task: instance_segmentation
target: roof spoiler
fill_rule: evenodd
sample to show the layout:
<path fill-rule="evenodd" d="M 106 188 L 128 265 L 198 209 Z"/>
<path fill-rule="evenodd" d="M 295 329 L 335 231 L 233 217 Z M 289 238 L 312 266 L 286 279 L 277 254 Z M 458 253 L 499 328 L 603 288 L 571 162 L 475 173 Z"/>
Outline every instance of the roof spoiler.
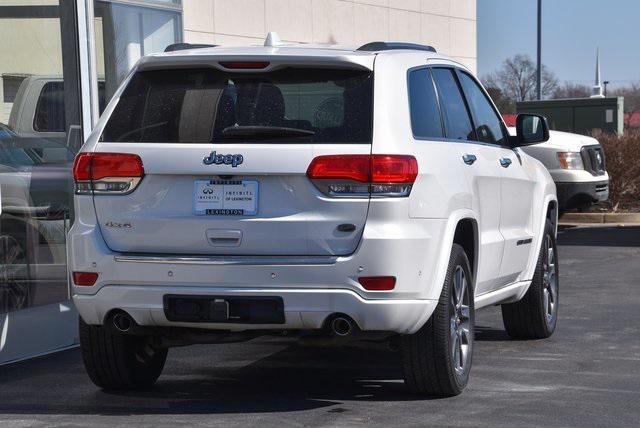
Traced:
<path fill-rule="evenodd" d="M 378 41 L 376 42 L 371 42 L 361 46 L 356 50 L 361 51 L 375 51 L 398 50 L 415 50 L 432 52 L 436 53 L 436 49 L 432 46 L 413 43 L 403 42 L 384 42 Z"/>
<path fill-rule="evenodd" d="M 219 45 L 207 44 L 203 44 L 181 43 L 175 43 L 167 46 L 164 50 L 164 52 L 171 52 L 183 50 L 203 48 L 206 48 L 215 47 Z"/>

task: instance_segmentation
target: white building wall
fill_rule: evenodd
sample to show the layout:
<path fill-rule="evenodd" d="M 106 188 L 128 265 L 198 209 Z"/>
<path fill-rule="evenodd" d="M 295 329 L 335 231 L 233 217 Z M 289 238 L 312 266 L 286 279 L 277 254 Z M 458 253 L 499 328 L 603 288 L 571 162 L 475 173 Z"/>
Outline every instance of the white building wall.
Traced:
<path fill-rule="evenodd" d="M 475 71 L 477 59 L 476 48 L 476 0 L 183 0 L 184 37 L 186 42 L 226 45 L 243 45 L 261 43 L 268 31 L 276 31 L 284 41 L 315 43 L 335 43 L 349 45 L 360 45 L 370 41 L 390 40 L 415 42 L 432 45 L 440 52 L 452 56 Z"/>

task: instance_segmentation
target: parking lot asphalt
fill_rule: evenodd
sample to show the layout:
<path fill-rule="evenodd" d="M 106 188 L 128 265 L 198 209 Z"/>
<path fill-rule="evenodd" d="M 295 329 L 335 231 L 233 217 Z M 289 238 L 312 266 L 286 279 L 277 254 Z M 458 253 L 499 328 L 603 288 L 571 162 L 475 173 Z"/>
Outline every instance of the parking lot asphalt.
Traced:
<path fill-rule="evenodd" d="M 563 228 L 559 238 L 561 287 L 558 329 L 550 339 L 537 341 L 511 341 L 504 331 L 498 306 L 477 312 L 477 338 L 470 384 L 462 396 L 446 399 L 424 399 L 405 393 L 396 353 L 380 346 L 349 348 L 323 348 L 304 346 L 291 339 L 262 338 L 243 344 L 208 345 L 171 349 L 165 370 L 156 387 L 142 392 L 104 393 L 92 385 L 85 374 L 78 349 L 0 368 L 0 426 L 64 425 L 69 426 L 105 425 L 274 426 L 350 426 L 354 425 L 423 426 L 636 426 L 640 423 L 640 228 Z"/>

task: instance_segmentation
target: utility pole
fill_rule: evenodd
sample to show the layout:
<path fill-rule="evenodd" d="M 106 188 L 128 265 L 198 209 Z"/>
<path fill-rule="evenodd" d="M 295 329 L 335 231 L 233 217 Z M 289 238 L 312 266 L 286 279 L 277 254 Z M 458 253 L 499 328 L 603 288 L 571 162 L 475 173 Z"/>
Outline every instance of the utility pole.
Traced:
<path fill-rule="evenodd" d="M 542 96 L 541 89 L 542 91 L 542 85 L 541 81 L 542 79 L 541 72 L 542 64 L 541 59 L 542 55 L 541 36 L 542 7 L 542 0 L 538 0 L 537 5 L 537 73 L 536 71 L 537 85 L 536 89 L 537 95 L 537 100 L 541 100 Z"/>

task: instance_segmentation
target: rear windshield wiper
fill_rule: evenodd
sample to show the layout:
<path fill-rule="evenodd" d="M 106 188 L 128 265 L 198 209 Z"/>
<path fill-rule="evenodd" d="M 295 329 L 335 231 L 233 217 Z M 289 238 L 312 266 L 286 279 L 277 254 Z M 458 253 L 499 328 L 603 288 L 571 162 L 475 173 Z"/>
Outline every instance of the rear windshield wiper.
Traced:
<path fill-rule="evenodd" d="M 235 125 L 223 129 L 222 136 L 226 138 L 237 138 L 254 137 L 261 138 L 294 137 L 309 137 L 315 135 L 314 131 L 298 128 L 271 126 L 245 126 Z"/>

